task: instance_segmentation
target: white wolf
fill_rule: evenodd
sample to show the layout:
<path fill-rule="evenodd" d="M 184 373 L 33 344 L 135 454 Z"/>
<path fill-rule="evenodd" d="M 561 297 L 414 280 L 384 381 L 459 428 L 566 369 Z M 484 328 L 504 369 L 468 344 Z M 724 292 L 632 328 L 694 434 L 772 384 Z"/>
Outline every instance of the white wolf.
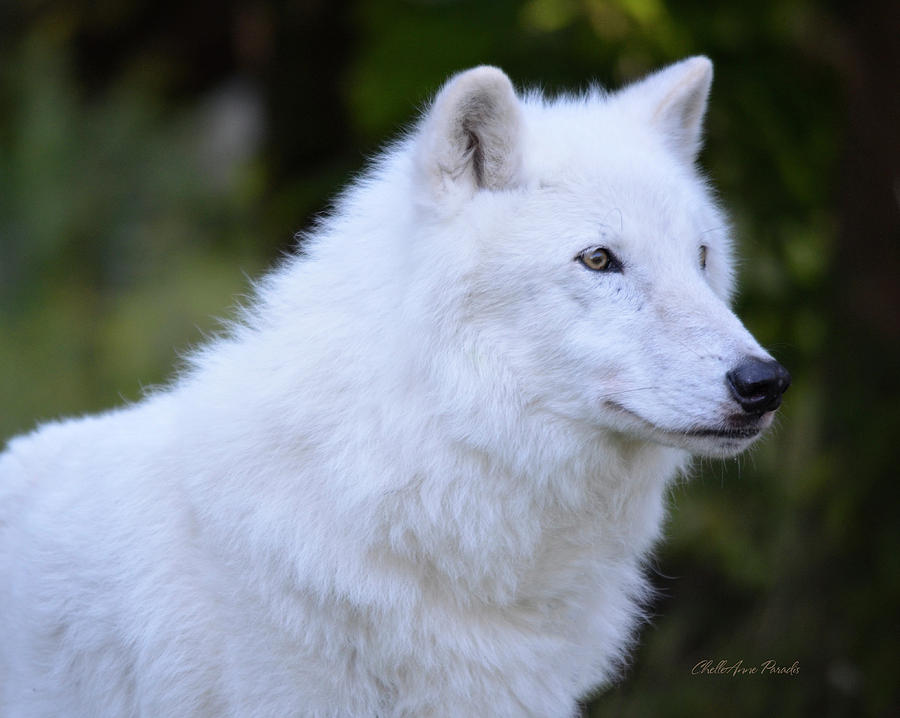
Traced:
<path fill-rule="evenodd" d="M 659 533 L 667 484 L 693 454 L 727 457 L 745 449 L 769 424 L 790 377 L 755 341 L 728 308 L 733 273 L 727 222 L 694 166 L 712 73 L 710 61 L 699 56 L 672 65 L 616 93 L 546 100 L 534 93 L 517 96 L 505 73 L 485 66 L 456 75 L 444 86 L 418 126 L 344 195 L 333 215 L 306 240 L 305 250 L 267 278 L 239 326 L 194 356 L 192 367 L 172 386 L 120 411 L 51 424 L 11 441 L 0 462 L 0 713 L 7 718 L 106 716 L 376 717 L 425 716 L 572 716 L 578 699 L 616 675 L 646 592 L 640 564 Z"/>

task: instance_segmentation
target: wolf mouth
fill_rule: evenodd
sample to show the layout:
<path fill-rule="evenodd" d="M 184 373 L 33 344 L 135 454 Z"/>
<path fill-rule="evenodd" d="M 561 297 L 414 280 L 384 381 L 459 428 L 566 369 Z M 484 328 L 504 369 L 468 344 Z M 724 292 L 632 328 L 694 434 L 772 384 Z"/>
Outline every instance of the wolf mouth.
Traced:
<path fill-rule="evenodd" d="M 748 426 L 746 427 L 727 429 L 706 428 L 682 432 L 679 432 L 689 436 L 728 438 L 737 439 L 746 439 L 751 438 L 759 434 L 763 430 L 758 426 Z M 670 431 L 669 433 L 675 433 Z"/>
<path fill-rule="evenodd" d="M 682 436 L 702 438 L 713 438 L 737 440 L 746 440 L 758 436 L 762 431 L 764 426 L 757 422 L 737 427 L 704 427 L 688 429 L 672 429 L 659 426 L 637 414 L 619 403 L 612 401 L 606 401 L 607 405 L 618 411 L 626 414 L 630 417 L 637 420 L 650 429 L 656 432 L 671 436 Z"/>

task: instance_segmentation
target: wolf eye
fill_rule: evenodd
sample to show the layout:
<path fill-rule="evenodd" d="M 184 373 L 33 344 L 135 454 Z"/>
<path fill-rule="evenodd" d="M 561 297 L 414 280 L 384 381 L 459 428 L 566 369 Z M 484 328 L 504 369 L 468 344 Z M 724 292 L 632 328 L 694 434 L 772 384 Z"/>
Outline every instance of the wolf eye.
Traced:
<path fill-rule="evenodd" d="M 708 249 L 706 245 L 701 245 L 699 249 L 699 261 L 701 269 L 705 269 L 707 265 L 707 257 Z"/>
<path fill-rule="evenodd" d="M 577 255 L 576 259 L 589 269 L 596 271 L 621 271 L 621 266 L 610 250 L 602 247 L 593 247 L 584 250 Z"/>

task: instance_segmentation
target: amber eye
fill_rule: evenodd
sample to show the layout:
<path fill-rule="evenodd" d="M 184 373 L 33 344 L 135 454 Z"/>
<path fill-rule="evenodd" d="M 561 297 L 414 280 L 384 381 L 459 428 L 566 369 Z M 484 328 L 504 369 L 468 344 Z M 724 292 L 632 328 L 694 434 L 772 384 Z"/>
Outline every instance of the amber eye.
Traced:
<path fill-rule="evenodd" d="M 588 268 L 595 271 L 615 271 L 618 265 L 612 254 L 608 249 L 601 247 L 594 247 L 582 251 L 576 258 Z"/>
<path fill-rule="evenodd" d="M 708 249 L 706 245 L 701 245 L 699 251 L 699 262 L 702 269 L 705 269 L 707 265 L 707 257 Z"/>

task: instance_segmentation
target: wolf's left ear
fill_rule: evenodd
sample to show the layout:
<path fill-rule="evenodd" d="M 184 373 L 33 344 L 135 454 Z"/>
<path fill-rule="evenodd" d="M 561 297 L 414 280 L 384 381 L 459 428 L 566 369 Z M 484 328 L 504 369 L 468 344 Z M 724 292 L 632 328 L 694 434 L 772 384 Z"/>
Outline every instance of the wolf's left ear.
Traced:
<path fill-rule="evenodd" d="M 467 196 L 479 188 L 498 190 L 514 185 L 519 177 L 521 162 L 521 112 L 519 102 L 509 78 L 498 67 L 480 66 L 454 76 L 442 88 L 424 119 L 417 139 L 416 160 L 418 168 L 436 199 L 462 190 Z"/>
<path fill-rule="evenodd" d="M 703 56 L 695 56 L 671 65 L 622 90 L 619 96 L 626 102 L 634 104 L 655 129 L 661 132 L 667 145 L 677 156 L 690 163 L 694 162 L 701 147 L 703 122 L 713 75 L 712 61 Z"/>

